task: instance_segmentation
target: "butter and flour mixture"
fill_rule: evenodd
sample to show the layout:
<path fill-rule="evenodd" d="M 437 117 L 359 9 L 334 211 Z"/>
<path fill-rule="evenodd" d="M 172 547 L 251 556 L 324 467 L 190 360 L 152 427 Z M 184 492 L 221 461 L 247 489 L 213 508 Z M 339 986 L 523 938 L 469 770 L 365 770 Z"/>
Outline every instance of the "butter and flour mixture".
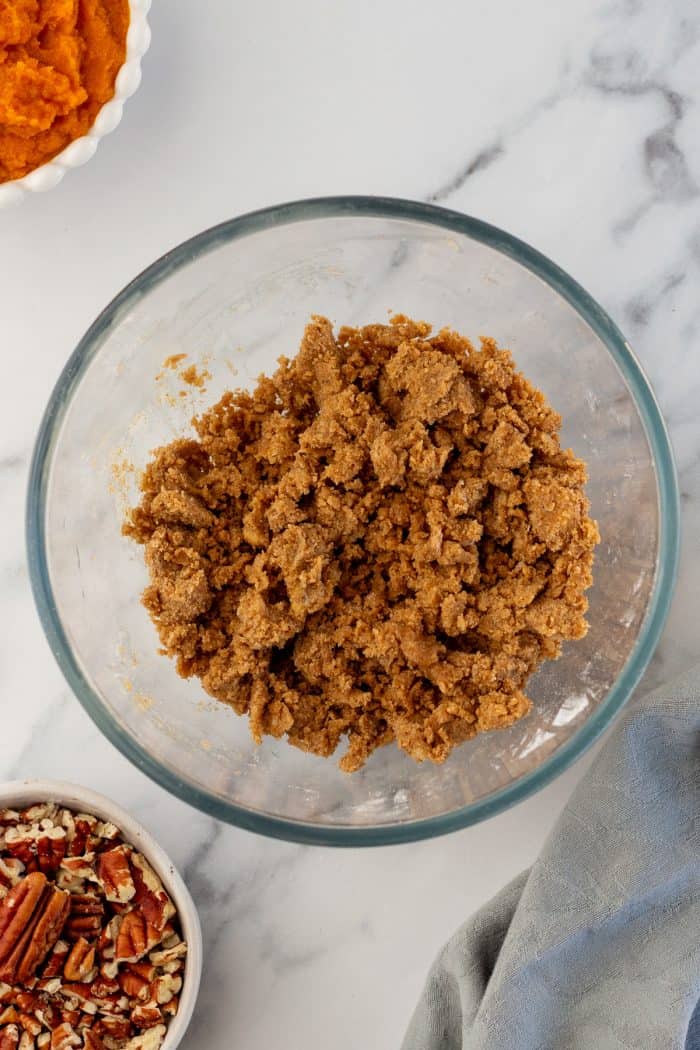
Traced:
<path fill-rule="evenodd" d="M 151 582 L 142 596 L 166 653 L 176 659 L 180 675 L 198 677 L 209 694 L 247 716 L 256 741 L 268 733 L 316 755 L 329 756 L 346 739 L 341 769 L 355 772 L 376 748 L 394 741 L 415 759 L 442 762 L 454 747 L 479 732 L 510 725 L 530 710 L 524 683 L 542 661 L 558 657 L 563 640 L 583 637 L 597 527 L 588 514 L 585 465 L 558 443 L 559 417 L 546 400 L 515 368 L 511 355 L 486 338 L 477 350 L 462 335 L 397 316 L 389 323 L 334 330 L 326 318 L 312 317 L 295 358 L 282 359 L 273 377 L 260 377 L 254 392 L 231 391 L 194 422 L 197 438 L 177 440 L 156 451 L 142 478 L 142 498 L 124 526 L 124 533 L 143 545 Z"/>

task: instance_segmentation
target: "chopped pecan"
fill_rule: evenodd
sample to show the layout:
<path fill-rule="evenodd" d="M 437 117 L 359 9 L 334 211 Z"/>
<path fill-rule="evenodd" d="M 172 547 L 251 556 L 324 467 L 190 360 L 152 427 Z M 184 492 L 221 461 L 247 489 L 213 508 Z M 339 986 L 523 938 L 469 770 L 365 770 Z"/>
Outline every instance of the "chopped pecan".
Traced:
<path fill-rule="evenodd" d="M 180 959 L 184 958 L 187 952 L 187 943 L 180 941 L 172 947 L 166 949 L 150 951 L 149 960 L 156 966 L 161 967 Z"/>
<path fill-rule="evenodd" d="M 12 857 L 4 859 L 0 856 L 0 887 L 10 889 L 19 882 L 24 872 L 24 864 L 20 859 Z"/>
<path fill-rule="evenodd" d="M 64 858 L 67 846 L 65 829 L 53 826 L 42 831 L 38 836 L 36 842 L 36 852 L 39 869 L 46 874 L 50 874 L 56 871 Z"/>
<path fill-rule="evenodd" d="M 34 1036 L 28 1031 L 24 1030 L 20 1037 L 20 1041 L 18 1050 L 35 1050 L 37 1044 L 36 1044 Z"/>
<path fill-rule="evenodd" d="M 43 821 L 48 820 L 53 823 L 59 811 L 58 805 L 50 802 L 38 803 L 24 809 L 20 813 L 20 822 L 28 824 L 39 824 Z"/>
<path fill-rule="evenodd" d="M 0 1005 L 11 1000 L 14 995 L 14 991 L 11 985 L 5 983 L 0 981 Z"/>
<path fill-rule="evenodd" d="M 16 810 L 8 808 L 0 809 L 0 827 L 4 827 L 13 826 L 20 822 L 20 813 Z"/>
<path fill-rule="evenodd" d="M 108 960 L 103 963 L 100 968 L 100 976 L 105 980 L 115 980 L 119 972 L 119 964 L 116 960 Z"/>
<path fill-rule="evenodd" d="M 10 1024 L 0 1029 L 0 1050 L 17 1050 L 19 1045 L 20 1035 L 17 1025 Z"/>
<path fill-rule="evenodd" d="M 109 979 L 103 976 L 99 976 L 91 983 L 92 994 L 95 999 L 103 999 L 113 996 L 118 996 L 120 991 L 120 986 L 117 980 L 113 979 Z"/>
<path fill-rule="evenodd" d="M 55 1029 L 62 1022 L 61 1011 L 54 1002 L 50 1001 L 36 1010 L 35 1014 L 45 1027 L 51 1030 Z"/>
<path fill-rule="evenodd" d="M 96 894 L 90 893 L 83 894 L 72 894 L 70 898 L 70 915 L 65 927 L 65 935 L 70 940 L 76 940 L 81 937 L 91 938 L 97 936 L 101 930 L 104 913 L 104 904 Z"/>
<path fill-rule="evenodd" d="M 60 989 L 62 985 L 62 980 L 60 976 L 55 976 L 53 977 L 43 977 L 38 983 L 39 990 L 47 995 L 52 996 L 56 994 Z"/>
<path fill-rule="evenodd" d="M 36 859 L 36 840 L 33 836 L 30 828 L 23 825 L 17 825 L 8 828 L 5 834 L 5 851 L 12 857 L 21 861 L 25 867 L 27 871 L 36 870 L 38 863 Z"/>
<path fill-rule="evenodd" d="M 43 979 L 56 977 L 62 975 L 66 960 L 70 952 L 70 943 L 60 938 L 55 944 L 43 968 L 42 975 Z"/>
<path fill-rule="evenodd" d="M 162 1012 L 164 1016 L 173 1017 L 177 1013 L 179 1006 L 179 995 L 176 995 L 162 1006 Z"/>
<path fill-rule="evenodd" d="M 171 975 L 166 973 L 156 978 L 152 983 L 152 996 L 159 1005 L 163 1005 L 170 1001 L 174 996 L 180 993 L 182 986 L 182 977 L 175 975 Z"/>
<path fill-rule="evenodd" d="M 85 853 L 88 842 L 98 822 L 96 818 L 90 815 L 82 813 L 73 814 L 68 811 L 63 811 L 66 816 L 62 818 L 62 824 L 66 829 L 68 841 L 68 856 L 79 856 Z"/>
<path fill-rule="evenodd" d="M 130 999 L 144 1001 L 149 997 L 150 991 L 150 982 L 143 977 L 127 968 L 125 971 L 119 974 L 118 981 L 119 985 L 122 990 Z"/>
<path fill-rule="evenodd" d="M 78 1026 L 80 1019 L 80 1011 L 78 1007 L 78 1005 L 69 1007 L 60 1011 L 61 1017 L 61 1023 L 64 1024 L 69 1025 L 74 1028 Z"/>
<path fill-rule="evenodd" d="M 11 1005 L 0 1012 L 0 1026 L 18 1022 L 18 1012 L 15 1006 Z"/>
<path fill-rule="evenodd" d="M 156 967 L 151 963 L 145 960 L 139 962 L 127 964 L 125 968 L 128 971 L 136 974 L 150 982 L 156 977 Z"/>
<path fill-rule="evenodd" d="M 14 1003 L 20 1011 L 27 1013 L 34 1011 L 40 1000 L 36 993 L 28 991 L 17 991 L 14 996 Z"/>
<path fill-rule="evenodd" d="M 167 1030 L 163 1024 L 158 1026 L 145 1030 L 137 1035 L 126 1044 L 124 1050 L 157 1050 L 161 1047 Z"/>
<path fill-rule="evenodd" d="M 108 1014 L 103 1014 L 95 1026 L 102 1034 L 121 1039 L 126 1038 L 131 1034 L 132 1028 L 129 1018 L 121 1016 Z"/>
<path fill-rule="evenodd" d="M 131 859 L 131 866 L 135 887 L 134 905 L 144 916 L 147 922 L 161 933 L 168 922 L 175 914 L 175 908 L 157 875 L 141 854 L 133 853 Z"/>
<path fill-rule="evenodd" d="M 114 959 L 117 935 L 123 920 L 121 916 L 115 915 L 110 920 L 101 933 L 98 943 L 98 949 L 102 958 L 106 960 Z"/>
<path fill-rule="evenodd" d="M 115 824 L 109 821 L 98 821 L 94 831 L 95 837 L 100 840 L 100 845 L 98 848 L 101 850 L 109 847 L 110 843 L 118 842 L 121 838 L 121 831 Z"/>
<path fill-rule="evenodd" d="M 52 1031 L 50 1046 L 51 1050 L 72 1050 L 72 1048 L 80 1047 L 82 1042 L 81 1038 L 75 1031 L 71 1024 L 64 1022 Z"/>
<path fill-rule="evenodd" d="M 169 948 L 174 946 L 182 940 L 169 922 L 163 930 L 161 944 L 163 948 Z"/>
<path fill-rule="evenodd" d="M 114 903 L 125 904 L 132 900 L 136 893 L 136 888 L 130 867 L 129 860 L 132 850 L 122 844 L 100 854 L 97 865 L 97 877 L 107 900 Z"/>
<path fill-rule="evenodd" d="M 63 858 L 60 865 L 61 869 L 66 872 L 75 879 L 96 881 L 95 862 L 95 854 L 91 852 L 80 856 L 71 856 Z"/>
<path fill-rule="evenodd" d="M 90 945 L 84 937 L 80 937 L 75 941 L 65 964 L 63 974 L 68 981 L 79 982 L 89 980 L 92 973 L 95 968 L 95 947 Z"/>
<path fill-rule="evenodd" d="M 84 1050 L 106 1050 L 104 1042 L 100 1038 L 92 1029 L 87 1029 L 84 1033 L 83 1040 L 84 1038 Z"/>
<path fill-rule="evenodd" d="M 35 1037 L 41 1032 L 43 1026 L 36 1018 L 25 1012 L 20 1012 L 18 1016 L 18 1022 L 24 1031 Z"/>
<path fill-rule="evenodd" d="M 60 993 L 64 998 L 66 1007 L 70 1009 L 77 1009 L 82 1006 L 84 1002 L 90 998 L 92 993 L 92 987 L 90 983 L 86 982 L 68 982 L 61 985 Z"/>
<path fill-rule="evenodd" d="M 56 873 L 55 882 L 58 887 L 72 894 L 79 894 L 84 893 L 86 888 L 85 884 L 85 880 L 75 877 L 67 871 L 62 868 Z"/>
<path fill-rule="evenodd" d="M 134 909 L 126 914 L 119 930 L 116 944 L 115 957 L 116 961 L 134 962 L 139 961 L 150 949 L 159 942 L 159 931 L 151 926 L 140 911 Z"/>
<path fill-rule="evenodd" d="M 154 1027 L 162 1023 L 163 1019 L 159 1006 L 153 1001 L 142 1004 L 137 1004 L 131 1011 L 130 1018 L 133 1024 L 140 1029 L 146 1029 Z"/>

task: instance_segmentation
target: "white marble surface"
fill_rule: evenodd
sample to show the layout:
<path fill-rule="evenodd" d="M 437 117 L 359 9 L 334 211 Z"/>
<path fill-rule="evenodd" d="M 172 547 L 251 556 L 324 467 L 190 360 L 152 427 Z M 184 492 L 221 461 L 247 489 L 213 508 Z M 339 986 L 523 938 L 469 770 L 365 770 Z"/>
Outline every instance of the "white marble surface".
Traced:
<path fill-rule="evenodd" d="M 652 380 L 672 433 L 680 472 L 685 533 L 679 585 L 665 633 L 646 682 L 689 667 L 697 651 L 700 533 L 700 11 L 695 0 L 534 0 L 527 4 L 497 0 L 380 0 L 330 4 L 320 0 L 162 1 L 152 9 L 154 43 L 145 63 L 143 88 L 130 104 L 123 124 L 90 164 L 57 189 L 0 218 L 0 345 L 4 369 L 0 417 L 0 683 L 4 711 L 0 742 L 0 778 L 37 775 L 74 778 L 116 797 L 150 827 L 178 862 L 199 902 L 207 945 L 203 992 L 185 1050 L 273 1047 L 348 1050 L 397 1047 L 426 970 L 438 947 L 462 919 L 532 859 L 591 757 L 587 756 L 541 794 L 479 827 L 436 841 L 372 851 L 330 851 L 271 842 L 216 823 L 169 797 L 128 764 L 99 734 L 67 689 L 43 638 L 29 590 L 23 545 L 23 503 L 29 455 L 44 403 L 68 355 L 90 321 L 122 285 L 167 248 L 219 220 L 274 201 L 333 193 L 379 193 L 442 202 L 506 227 L 554 258 L 596 296 L 625 330 Z"/>

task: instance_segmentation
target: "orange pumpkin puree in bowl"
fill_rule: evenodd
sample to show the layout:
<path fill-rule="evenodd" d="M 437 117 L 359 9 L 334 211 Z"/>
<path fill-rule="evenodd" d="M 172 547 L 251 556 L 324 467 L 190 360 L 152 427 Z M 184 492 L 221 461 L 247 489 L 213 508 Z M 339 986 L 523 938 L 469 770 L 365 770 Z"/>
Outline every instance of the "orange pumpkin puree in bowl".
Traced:
<path fill-rule="evenodd" d="M 113 97 L 116 77 L 125 60 L 127 35 L 130 19 L 129 0 L 0 0 L 0 183 L 20 178 L 52 159 L 74 140 L 86 134 L 94 122 L 102 106 Z"/>

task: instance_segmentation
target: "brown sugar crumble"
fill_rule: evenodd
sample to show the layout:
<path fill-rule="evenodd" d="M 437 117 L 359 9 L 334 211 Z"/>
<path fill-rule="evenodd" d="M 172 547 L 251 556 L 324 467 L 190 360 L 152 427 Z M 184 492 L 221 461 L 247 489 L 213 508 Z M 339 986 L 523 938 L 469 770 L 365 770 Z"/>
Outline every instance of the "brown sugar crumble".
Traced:
<path fill-rule="evenodd" d="M 198 677 L 209 694 L 247 716 L 256 742 L 268 733 L 316 755 L 329 756 L 347 739 L 342 770 L 357 771 L 376 748 L 394 741 L 415 759 L 442 762 L 455 746 L 482 731 L 509 726 L 529 711 L 525 681 L 543 660 L 557 658 L 564 640 L 583 637 L 597 527 L 588 514 L 585 464 L 559 445 L 560 417 L 515 367 L 510 353 L 486 337 L 477 350 L 464 336 L 398 315 L 389 324 L 334 330 L 324 317 L 311 318 L 295 359 L 282 358 L 273 377 L 260 377 L 254 392 L 231 391 L 194 422 L 197 438 L 176 440 L 156 451 L 142 478 L 142 503 L 132 510 L 122 531 L 144 546 L 151 582 L 142 596 L 165 652 L 176 659 L 179 674 Z"/>

